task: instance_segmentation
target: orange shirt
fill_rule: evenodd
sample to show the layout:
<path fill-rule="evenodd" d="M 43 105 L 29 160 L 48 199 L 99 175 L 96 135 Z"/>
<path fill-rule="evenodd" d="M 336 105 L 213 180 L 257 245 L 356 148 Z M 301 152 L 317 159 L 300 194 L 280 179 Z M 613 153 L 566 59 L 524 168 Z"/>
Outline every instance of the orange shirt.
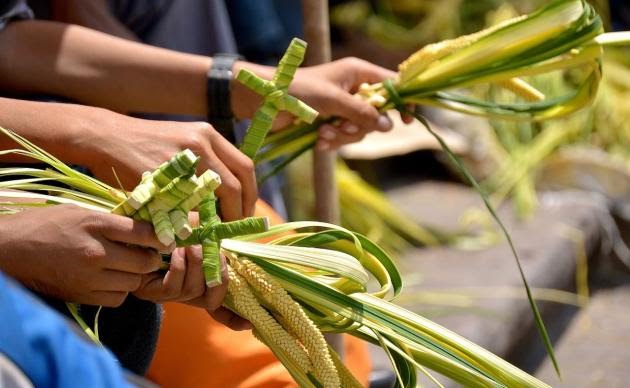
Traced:
<path fill-rule="evenodd" d="M 150 380 L 164 387 L 183 388 L 207 387 L 272 388 L 297 386 L 287 371 L 266 346 L 254 338 L 251 331 L 236 332 L 214 321 L 204 310 L 177 303 L 165 303 L 164 308 L 164 315 L 157 347 L 157 351 L 147 375 Z M 366 387 L 371 367 L 366 343 L 352 336 L 344 336 L 344 355 L 346 364 L 360 382 Z M 283 221 L 270 207 L 260 200 L 256 208 L 256 215 L 269 217 L 272 225 Z"/>

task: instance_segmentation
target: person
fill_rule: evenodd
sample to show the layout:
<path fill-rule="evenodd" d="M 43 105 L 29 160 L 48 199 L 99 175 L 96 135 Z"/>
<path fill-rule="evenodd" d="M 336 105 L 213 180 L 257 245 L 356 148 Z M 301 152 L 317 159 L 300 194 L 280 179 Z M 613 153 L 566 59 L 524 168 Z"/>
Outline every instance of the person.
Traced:
<path fill-rule="evenodd" d="M 15 94 L 45 94 L 62 96 L 87 105 L 97 106 L 124 113 L 149 113 L 182 114 L 206 118 L 208 112 L 206 92 L 206 74 L 212 63 L 212 58 L 166 50 L 111 36 L 78 26 L 38 20 L 27 20 L 9 24 L 0 34 L 0 51 L 3 55 L 0 64 L 0 90 Z M 389 131 L 392 126 L 391 121 L 370 105 L 353 97 L 351 93 L 363 82 L 377 82 L 394 76 L 393 72 L 355 58 L 345 58 L 328 64 L 298 69 L 289 92 L 318 110 L 323 117 L 336 116 L 345 119 L 338 126 L 324 125 L 320 130 L 319 149 L 332 149 L 349 142 L 355 142 L 374 130 Z M 230 101 L 232 110 L 236 119 L 251 118 L 261 101 L 260 96 L 237 82 L 232 82 Z M 272 78 L 275 68 L 237 60 L 233 69 L 234 75 L 243 67 L 267 79 Z M 275 124 L 279 129 L 289 124 L 293 119 L 284 113 Z"/>
<path fill-rule="evenodd" d="M 61 316 L 38 300 L 34 295 L 0 271 L 0 314 L 3 324 L 0 333 L 0 385 L 4 387 L 26 388 L 35 386 L 40 387 L 115 387 L 148 387 L 152 385 L 123 371 L 113 355 L 106 349 L 98 346 L 79 336 Z"/>
<path fill-rule="evenodd" d="M 159 0 L 96 0 L 88 2 L 77 0 L 32 0 L 28 3 L 35 8 L 39 18 L 84 26 L 118 37 L 176 51 L 206 56 L 221 55 L 223 60 L 231 60 L 237 56 L 262 64 L 276 64 L 293 37 L 299 36 L 301 29 L 287 31 L 279 26 L 281 19 L 276 13 L 275 5 L 267 1 L 242 2 L 235 0 L 227 2 L 223 0 Z M 218 108 L 209 113 L 208 120 L 217 130 L 227 133 L 231 141 L 236 144 L 241 142 L 249 124 L 249 120 L 240 120 L 236 123 L 229 119 L 230 113 Z M 280 173 L 266 179 L 258 188 L 260 198 L 271 204 L 276 212 L 287 219 L 287 212 L 282 193 L 284 179 Z M 301 21 L 299 14 L 299 2 L 284 1 L 276 7 L 292 14 L 290 19 L 299 25 Z M 264 26 L 255 28 L 247 16 L 253 14 L 265 20 Z M 258 175 L 267 175 L 271 167 L 268 163 L 260 163 L 255 167 Z M 222 82 L 209 77 L 207 92 L 214 93 Z M 187 116 L 151 115 L 150 117 L 162 119 L 187 120 Z M 230 67 L 230 63 L 222 63 L 216 67 Z"/>
<path fill-rule="evenodd" d="M 0 91 L 19 96 L 38 94 L 61 96 L 83 104 L 102 107 L 122 113 L 152 113 L 185 115 L 205 118 L 208 114 L 208 99 L 206 95 L 207 73 L 212 63 L 212 57 L 182 53 L 150 46 L 97 32 L 80 26 L 37 20 L 25 20 L 10 24 L 0 32 Z M 322 116 L 337 116 L 345 119 L 335 126 L 326 123 L 319 130 L 320 136 L 317 147 L 323 150 L 337 148 L 343 144 L 360 140 L 370 131 L 377 130 L 386 131 L 392 129 L 391 121 L 367 103 L 354 98 L 351 94 L 362 82 L 376 82 L 395 76 L 393 72 L 354 58 L 346 58 L 328 64 L 299 69 L 289 92 L 319 110 Z M 224 183 L 217 193 L 221 203 L 223 214 L 228 220 L 244 216 L 237 206 L 227 207 L 231 200 L 252 203 L 256 192 L 254 184 L 244 184 L 240 175 L 229 174 L 226 167 L 218 166 Z M 260 103 L 260 97 L 238 82 L 232 82 L 230 101 L 231 110 L 237 119 L 251 118 Z M 275 68 L 237 60 L 233 68 L 234 75 L 242 68 L 246 68 L 269 80 L 273 75 Z M 138 148 L 137 156 L 147 148 L 142 139 L 133 136 L 125 143 Z M 276 127 L 283 128 L 293 120 L 288 114 L 281 114 L 275 122 Z M 109 171 L 108 180 L 115 179 Z"/>
<path fill-rule="evenodd" d="M 207 289 L 201 270 L 201 252 L 199 247 L 178 248 L 173 251 L 169 268 L 165 275 L 158 271 L 162 262 L 159 252 L 172 251 L 172 247 L 165 247 L 157 240 L 152 225 L 125 217 L 82 208 L 74 205 L 58 205 L 49 207 L 28 209 L 0 217 L 0 270 L 23 284 L 60 311 L 65 311 L 65 302 L 80 303 L 83 318 L 92 323 L 96 309 L 89 306 L 105 306 L 99 317 L 101 341 L 116 354 L 123 365 L 134 373 L 144 374 L 153 356 L 159 328 L 160 313 L 154 304 L 166 301 L 175 301 L 203 308 L 217 320 L 236 330 L 250 328 L 249 323 L 221 306 L 227 290 L 227 272 L 223 274 L 223 285 Z M 85 314 L 91 314 L 92 319 L 86 319 Z"/>
<path fill-rule="evenodd" d="M 85 28 L 49 22 L 28 20 L 9 24 L 0 34 L 0 91 L 16 96 L 40 94 L 61 96 L 80 103 L 97 106 L 127 114 L 141 112 L 168 114 L 184 114 L 203 117 L 209 112 L 205 93 L 206 73 L 213 59 L 205 56 L 177 53 L 111 37 Z M 77 125 L 101 129 L 74 136 L 72 131 L 68 131 L 70 143 L 47 142 L 52 145 L 73 144 L 65 151 L 79 159 L 87 160 L 88 166 L 101 179 L 111 182 L 116 178 L 109 168 L 113 164 L 125 188 L 137 182 L 141 173 L 173 149 L 191 148 L 215 156 L 214 163 L 224 182 L 218 193 L 224 219 L 236 219 L 251 214 L 256 193 L 251 161 L 243 161 L 239 170 L 234 171 L 233 165 L 223 163 L 219 150 L 214 144 L 225 144 L 209 125 L 201 123 L 188 124 L 188 128 L 194 128 L 192 136 L 181 123 L 165 123 L 156 132 L 148 131 L 151 126 L 160 127 L 153 122 L 131 122 L 132 118 L 101 111 L 97 120 L 91 121 L 88 114 L 81 116 L 88 121 L 77 120 Z M 363 82 L 374 82 L 393 76 L 390 72 L 356 59 L 344 59 L 331 64 L 299 70 L 290 92 L 313 106 L 326 116 L 338 116 L 346 119 L 336 126 L 323 126 L 320 130 L 319 149 L 330 149 L 361 138 L 370 130 L 390 130 L 391 122 L 367 104 L 352 98 L 351 93 Z M 260 101 L 260 97 L 234 82 L 230 99 L 232 110 L 236 118 L 250 118 Z M 26 120 L 25 113 L 34 111 L 30 103 L 4 100 L 6 120 Z M 268 79 L 273 73 L 273 68 L 239 61 L 234 64 L 234 73 L 240 68 L 248 68 Z M 281 128 L 292 120 L 284 114 L 277 122 Z M 19 9 L 25 2 L 12 1 L 12 10 Z M 21 111 L 9 108 L 18 105 L 24 107 Z M 9 16 L 28 17 L 15 12 Z M 54 136 L 64 136 L 64 131 Z"/>
<path fill-rule="evenodd" d="M 630 5 L 626 1 L 618 0 L 610 0 L 609 4 L 613 30 L 621 31 L 626 30 L 630 27 Z"/>
<path fill-rule="evenodd" d="M 222 207 L 225 219 L 238 219 L 252 212 L 256 194 L 255 178 L 250 161 L 205 122 L 180 123 L 146 120 L 127 116 L 104 109 L 71 104 L 35 102 L 0 97 L 0 124 L 43 146 L 64 161 L 85 166 L 99 178 L 117 186 L 112 167 L 126 188 L 134 187 L 143 171 L 152 169 L 181 149 L 191 148 L 203 158 L 200 169 L 210 168 L 221 173 L 224 181 L 236 181 L 231 190 L 225 191 Z M 113 350 L 127 368 L 139 374 L 145 374 L 155 349 L 161 313 L 155 302 L 174 301 L 188 301 L 199 297 L 203 294 L 219 296 L 212 299 L 204 306 L 211 311 L 219 305 L 225 292 L 207 292 L 204 281 L 192 282 L 185 273 L 201 274 L 199 252 L 193 251 L 186 255 L 177 255 L 166 277 L 153 271 L 143 275 L 143 286 L 125 300 L 123 305 L 115 309 L 103 309 L 101 314 L 103 343 Z M 70 285 L 84 284 L 68 280 L 63 284 L 55 282 L 56 288 L 47 283 L 39 294 L 60 311 L 66 311 L 63 301 L 78 301 L 49 291 L 62 289 Z M 219 309 L 215 316 L 219 321 L 240 322 L 227 310 Z M 87 321 L 92 321 L 97 309 L 85 305 L 81 312 Z M 14 146 L 7 137 L 1 137 L 0 147 L 5 150 Z M 50 246 L 50 250 L 67 251 L 64 240 L 59 238 L 57 247 Z M 96 305 L 112 306 L 111 302 L 95 299 L 86 302 Z M 40 244 L 35 240 L 24 240 L 21 245 L 34 247 Z M 67 279 L 72 279 L 81 268 L 77 268 L 74 272 L 63 272 Z M 24 282 L 29 281 L 10 270 L 6 271 Z M 1 160 L 14 162 L 25 161 L 4 156 Z M 38 257 L 38 252 L 31 251 L 32 258 Z M 38 281 L 29 285 L 33 286 L 44 283 Z M 5 216 L 12 219 L 16 216 Z"/>
<path fill-rule="evenodd" d="M 219 386 L 290 386 L 294 384 L 290 376 L 268 349 L 247 332 L 232 332 L 208 319 L 193 308 L 180 304 L 168 303 L 163 306 L 165 312 L 156 354 L 147 376 L 163 386 L 202 386 L 209 381 Z M 162 0 L 157 7 L 147 6 L 144 1 L 130 3 L 124 0 L 106 2 L 102 1 L 85 2 L 68 0 L 52 2 L 54 19 L 94 28 L 112 35 L 136 41 L 141 41 L 157 46 L 196 54 L 211 55 L 218 51 L 235 53 L 234 39 L 225 24 L 225 14 L 221 8 L 222 1 L 191 2 L 186 0 L 168 5 Z M 226 2 L 238 46 L 248 58 L 254 58 L 258 61 L 268 59 L 270 55 L 279 55 L 290 39 L 281 39 L 273 24 L 275 12 L 267 2 L 243 2 L 232 1 Z M 368 375 L 371 369 L 366 344 L 355 338 L 345 338 L 344 343 L 345 360 L 355 375 L 366 384 Z M 257 207 L 266 209 L 259 213 L 278 220 L 276 212 L 282 213 L 283 205 L 272 193 L 278 190 L 268 190 L 263 186 L 260 194 L 273 205 L 273 210 L 262 205 Z M 241 31 L 248 14 L 264 15 L 265 27 Z M 228 372 L 233 364 L 241 365 L 238 371 Z M 273 37 L 260 33 L 276 31 Z M 184 339 L 178 334 L 185 330 L 188 334 Z M 264 46 L 260 44 L 262 39 L 268 41 Z"/>
<path fill-rule="evenodd" d="M 66 386 L 84 383 L 88 386 L 127 386 L 119 376 L 121 371 L 109 352 L 98 351 L 71 335 L 66 323 L 43 307 L 33 297 L 29 297 L 3 278 L 5 273 L 41 296 L 69 302 L 110 307 L 120 306 L 132 293 L 139 298 L 151 300 L 164 296 L 169 289 L 183 289 L 175 299 L 206 308 L 214 315 L 225 294 L 225 287 L 205 288 L 200 266 L 188 265 L 190 274 L 182 272 L 184 264 L 200 261 L 200 253 L 173 252 L 173 264 L 160 284 L 154 281 L 161 263 L 159 252 L 169 250 L 157 240 L 151 225 L 125 217 L 84 209 L 71 204 L 50 207 L 29 209 L 0 217 L 0 301 L 3 319 L 3 331 L 0 335 L 0 353 L 17 364 L 37 386 Z M 116 326 L 116 320 L 102 319 L 108 322 L 101 334 L 101 340 L 114 350 L 123 346 L 128 349 L 119 360 L 132 370 L 141 371 L 149 364 L 154 346 L 151 335 L 142 336 L 137 333 L 151 329 L 151 325 L 135 328 Z M 144 316 L 144 320 L 138 322 L 132 321 L 131 325 L 140 325 L 152 316 Z M 226 313 L 218 310 L 216 318 L 222 320 Z M 186 259 L 185 255 L 196 256 L 199 260 Z"/>

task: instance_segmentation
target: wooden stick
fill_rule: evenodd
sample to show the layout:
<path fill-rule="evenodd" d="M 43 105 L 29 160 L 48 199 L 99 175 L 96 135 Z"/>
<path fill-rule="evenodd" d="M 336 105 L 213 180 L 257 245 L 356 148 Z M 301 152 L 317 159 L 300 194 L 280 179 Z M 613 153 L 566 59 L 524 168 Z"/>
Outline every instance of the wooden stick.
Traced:
<path fill-rule="evenodd" d="M 304 37 L 308 44 L 306 55 L 305 64 L 310 66 L 330 62 L 331 58 L 329 11 L 327 0 L 302 0 L 302 10 Z M 336 157 L 336 151 L 321 151 L 315 150 L 313 156 L 315 203 L 315 217 L 320 221 L 339 224 L 339 206 L 336 182 L 334 172 Z M 343 360 L 343 337 L 338 334 L 327 334 L 325 336 L 328 342 Z"/>

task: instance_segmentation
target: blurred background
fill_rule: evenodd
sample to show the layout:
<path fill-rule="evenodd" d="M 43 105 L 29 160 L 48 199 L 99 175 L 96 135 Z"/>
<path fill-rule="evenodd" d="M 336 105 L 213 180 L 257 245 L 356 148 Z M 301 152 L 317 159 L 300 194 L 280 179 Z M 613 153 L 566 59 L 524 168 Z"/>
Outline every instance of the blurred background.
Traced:
<path fill-rule="evenodd" d="M 630 318 L 626 304 L 630 299 L 630 162 L 630 51 L 616 48 L 607 50 L 604 61 L 604 79 L 593 107 L 563 119 L 535 124 L 485 120 L 432 108 L 423 111 L 489 195 L 512 234 L 554 343 L 563 377 L 562 383 L 555 375 L 537 334 L 514 261 L 475 191 L 465 185 L 436 142 L 420 124 L 404 125 L 395 117 L 396 127 L 392 133 L 369 135 L 364 141 L 342 148 L 337 169 L 342 223 L 371 237 L 395 253 L 406 277 L 406 289 L 397 302 L 463 335 L 521 367 L 555 387 L 624 387 L 630 379 L 630 373 L 625 366 L 630 358 L 630 338 L 626 333 Z M 529 11 L 547 2 L 538 0 L 338 0 L 329 2 L 334 57 L 356 56 L 392 69 L 423 45 L 469 33 Z M 313 195 L 308 184 L 310 158 L 304 157 L 287 170 L 285 193 L 291 219 L 312 218 Z M 626 1 L 591 1 L 605 21 L 606 30 L 630 30 L 630 4 Z M 572 87 L 572 73 L 553 74 L 529 79 L 540 90 L 550 93 Z M 386 371 L 388 360 L 375 349 L 373 353 L 378 369 Z"/>

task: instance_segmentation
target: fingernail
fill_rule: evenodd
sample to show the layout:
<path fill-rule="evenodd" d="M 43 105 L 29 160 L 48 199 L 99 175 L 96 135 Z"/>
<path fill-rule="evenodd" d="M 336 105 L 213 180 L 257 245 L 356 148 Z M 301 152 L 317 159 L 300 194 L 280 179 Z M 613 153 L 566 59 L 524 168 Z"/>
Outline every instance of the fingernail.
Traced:
<path fill-rule="evenodd" d="M 377 121 L 377 125 L 380 131 L 389 131 L 392 127 L 393 125 L 390 119 L 386 116 L 380 115 Z"/>
<path fill-rule="evenodd" d="M 354 134 L 358 132 L 359 130 L 359 129 L 356 125 L 350 124 L 345 128 L 345 132 L 349 134 Z"/>
<path fill-rule="evenodd" d="M 330 144 L 329 143 L 324 141 L 319 141 L 317 145 L 317 149 L 321 151 L 325 151 L 329 149 L 330 148 Z"/>
<path fill-rule="evenodd" d="M 328 140 L 332 140 L 336 138 L 336 134 L 334 130 L 333 132 L 332 130 L 330 131 L 322 131 L 321 136 L 324 139 Z"/>

